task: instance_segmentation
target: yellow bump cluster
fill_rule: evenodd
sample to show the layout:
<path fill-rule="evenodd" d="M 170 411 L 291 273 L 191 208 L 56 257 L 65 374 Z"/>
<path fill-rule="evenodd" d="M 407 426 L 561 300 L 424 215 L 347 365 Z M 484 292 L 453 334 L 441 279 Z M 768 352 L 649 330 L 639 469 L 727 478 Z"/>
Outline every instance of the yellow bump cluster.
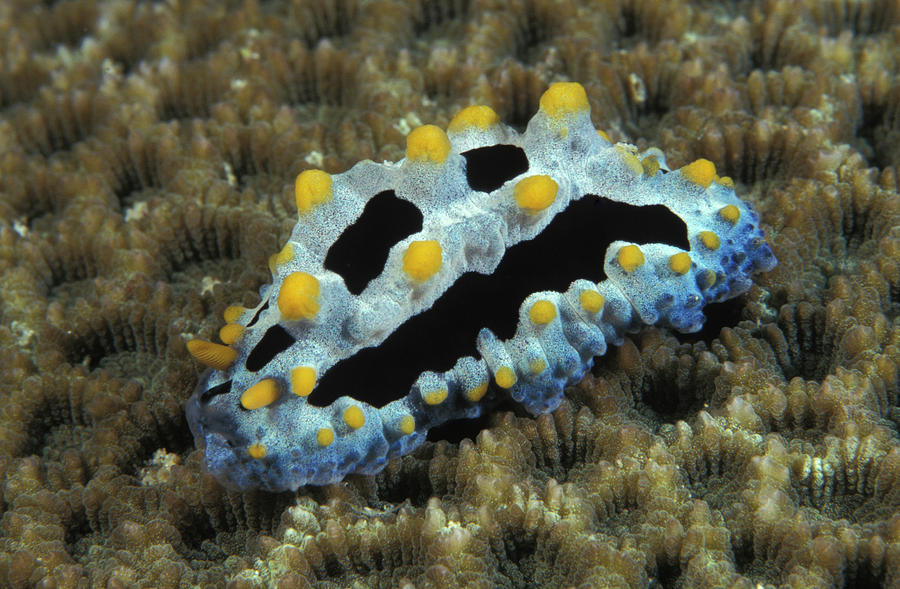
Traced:
<path fill-rule="evenodd" d="M 540 109 L 552 118 L 556 119 L 566 117 L 582 111 L 586 111 L 589 107 L 588 100 L 584 88 L 578 83 L 567 82 L 553 83 L 542 95 L 539 102 Z"/>
<path fill-rule="evenodd" d="M 515 185 L 513 195 L 519 207 L 527 213 L 533 215 L 549 207 L 555 200 L 559 187 L 556 181 L 548 175 L 535 175 L 524 178 Z"/>
<path fill-rule="evenodd" d="M 469 401 L 473 402 L 477 402 L 481 400 L 487 392 L 488 384 L 487 382 L 484 382 L 466 391 L 466 396 Z"/>
<path fill-rule="evenodd" d="M 295 186 L 295 197 L 297 209 L 299 214 L 303 214 L 308 212 L 316 206 L 331 199 L 332 197 L 332 178 L 330 174 L 320 170 L 311 169 L 300 173 L 296 179 Z"/>
<path fill-rule="evenodd" d="M 659 172 L 660 168 L 659 162 L 655 156 L 650 155 L 641 160 L 641 164 L 644 172 L 647 176 L 655 176 Z"/>
<path fill-rule="evenodd" d="M 448 391 L 445 389 L 435 391 L 431 391 L 423 394 L 423 399 L 426 404 L 431 405 L 438 405 L 442 403 L 446 399 L 448 395 Z"/>
<path fill-rule="evenodd" d="M 529 309 L 529 318 L 532 323 L 542 325 L 550 323 L 556 316 L 556 307 L 551 301 L 543 299 L 535 302 Z"/>
<path fill-rule="evenodd" d="M 734 183 L 733 179 L 728 176 L 722 176 L 718 178 L 718 183 L 727 188 L 734 188 Z"/>
<path fill-rule="evenodd" d="M 415 420 L 412 415 L 407 414 L 400 418 L 399 423 L 399 429 L 404 435 L 408 435 L 412 434 L 415 430 Z"/>
<path fill-rule="evenodd" d="M 251 457 L 258 460 L 264 458 L 267 454 L 267 450 L 264 444 L 258 443 L 254 443 L 248 447 L 248 452 Z"/>
<path fill-rule="evenodd" d="M 233 363 L 237 356 L 237 351 L 227 346 L 222 345 L 209 342 L 202 340 L 196 339 L 186 342 L 186 346 L 190 354 L 195 357 L 198 361 L 212 368 L 219 370 L 225 370 Z"/>
<path fill-rule="evenodd" d="M 629 273 L 633 272 L 643 265 L 645 260 L 643 253 L 637 245 L 625 245 L 617 253 L 617 260 L 619 264 L 625 272 Z"/>
<path fill-rule="evenodd" d="M 244 327 L 238 324 L 227 324 L 219 330 L 219 336 L 223 343 L 230 345 L 234 344 L 240 337 L 243 332 Z"/>
<path fill-rule="evenodd" d="M 270 271 L 274 272 L 276 268 L 290 262 L 294 257 L 294 251 L 291 244 L 287 243 L 280 251 L 269 258 L 269 265 Z"/>
<path fill-rule="evenodd" d="M 481 130 L 485 130 L 498 124 L 499 122 L 499 117 L 495 111 L 488 106 L 478 105 L 467 107 L 458 113 L 449 123 L 448 128 L 448 132 L 458 133 L 471 128 L 476 128 Z"/>
<path fill-rule="evenodd" d="M 435 125 L 423 125 L 410 132 L 407 137 L 406 158 L 413 161 L 437 163 L 443 163 L 449 155 L 451 147 L 449 139 L 444 131 Z"/>
<path fill-rule="evenodd" d="M 224 320 L 228 323 L 236 323 L 239 319 L 245 310 L 245 308 L 241 306 L 230 306 L 225 309 L 224 314 Z"/>
<path fill-rule="evenodd" d="M 353 405 L 346 408 L 343 413 L 343 420 L 349 427 L 355 430 L 361 428 L 365 423 L 365 417 L 364 413 L 360 407 L 355 405 Z"/>
<path fill-rule="evenodd" d="M 716 172 L 715 165 L 709 160 L 701 158 L 681 168 L 681 175 L 688 180 L 705 188 L 709 186 L 716 177 Z"/>
<path fill-rule="evenodd" d="M 703 231 L 699 233 L 699 237 L 702 244 L 707 248 L 711 250 L 717 250 L 720 246 L 720 238 L 714 232 L 710 231 Z"/>
<path fill-rule="evenodd" d="M 290 375 L 290 381 L 292 392 L 296 395 L 302 397 L 308 396 L 314 388 L 316 383 L 316 371 L 312 367 L 304 366 L 300 366 L 291 370 Z"/>
<path fill-rule="evenodd" d="M 243 407 L 248 410 L 253 410 L 267 406 L 277 400 L 279 396 L 279 388 L 277 383 L 274 379 L 268 378 L 260 381 L 248 388 L 241 396 L 240 402 Z"/>
<path fill-rule="evenodd" d="M 699 274 L 697 278 L 698 285 L 702 289 L 710 288 L 715 284 L 716 280 L 716 272 L 710 269 L 707 269 Z"/>
<path fill-rule="evenodd" d="M 422 282 L 432 277 L 440 268 L 442 264 L 442 249 L 440 243 L 435 240 L 412 241 L 403 256 L 402 265 L 402 269 L 413 281 Z"/>
<path fill-rule="evenodd" d="M 514 371 L 509 366 L 502 366 L 497 371 L 495 375 L 495 380 L 498 386 L 505 389 L 511 388 L 516 383 L 517 379 Z"/>
<path fill-rule="evenodd" d="M 691 260 L 689 255 L 685 252 L 680 252 L 673 255 L 669 258 L 669 266 L 671 270 L 677 274 L 682 275 L 688 272 L 691 266 Z"/>
<path fill-rule="evenodd" d="M 641 176 L 644 172 L 644 168 L 641 162 L 634 153 L 633 153 L 626 148 L 620 145 L 615 145 L 616 150 L 622 158 L 624 162 L 632 172 L 637 176 Z"/>
<path fill-rule="evenodd" d="M 597 313 L 602 309 L 605 303 L 605 298 L 598 292 L 591 290 L 583 290 L 579 296 L 579 302 L 584 310 L 591 313 Z"/>
<path fill-rule="evenodd" d="M 293 272 L 285 277 L 281 285 L 278 297 L 277 304 L 283 318 L 288 320 L 311 319 L 318 313 L 319 309 L 318 297 L 320 289 L 318 280 L 310 274 L 303 272 Z"/>
<path fill-rule="evenodd" d="M 733 225 L 737 223 L 740 218 L 740 210 L 737 206 L 733 205 L 727 205 L 719 210 L 719 216 L 724 220 Z"/>
<path fill-rule="evenodd" d="M 334 439 L 334 432 L 329 428 L 321 428 L 317 430 L 316 438 L 318 445 L 322 447 L 326 447 L 333 443 Z"/>

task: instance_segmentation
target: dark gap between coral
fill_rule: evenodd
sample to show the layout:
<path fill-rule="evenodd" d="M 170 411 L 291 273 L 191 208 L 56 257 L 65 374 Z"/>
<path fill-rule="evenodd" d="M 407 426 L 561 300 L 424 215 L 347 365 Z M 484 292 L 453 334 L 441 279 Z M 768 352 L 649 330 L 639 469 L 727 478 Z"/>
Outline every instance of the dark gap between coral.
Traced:
<path fill-rule="evenodd" d="M 740 320 L 744 305 L 740 298 L 736 298 L 725 301 L 706 305 L 703 310 L 706 319 L 701 330 L 693 333 L 683 333 L 672 331 L 680 343 L 694 343 L 702 341 L 709 346 L 717 338 L 724 327 L 736 325 Z"/>
<path fill-rule="evenodd" d="M 97 538 L 94 537 L 95 533 L 92 529 L 83 508 L 78 510 L 77 507 L 73 511 L 71 518 L 65 527 L 64 536 L 65 549 L 72 559 L 80 563 L 84 563 L 87 559 L 88 552 L 91 546 L 95 545 Z M 99 535 L 99 531 L 95 534 Z"/>
<path fill-rule="evenodd" d="M 411 14 L 414 34 L 418 37 L 437 29 L 449 21 L 465 19 L 469 13 L 470 0 L 456 0 L 449 2 L 445 0 L 427 0 L 418 4 L 418 9 Z"/>
<path fill-rule="evenodd" d="M 400 462 L 398 471 L 389 470 L 383 471 L 376 476 L 376 489 L 377 499 L 382 502 L 398 505 L 407 504 L 417 507 L 424 507 L 432 496 L 438 495 L 429 477 L 429 457 L 426 450 L 420 450 L 417 455 L 404 457 Z"/>
<path fill-rule="evenodd" d="M 665 557 L 659 557 L 657 563 L 656 586 L 661 588 L 672 587 L 676 587 L 682 571 L 677 561 L 671 562 L 658 562 Z"/>
<path fill-rule="evenodd" d="M 173 548 L 184 558 L 190 560 L 212 560 L 216 562 L 222 562 L 229 555 L 215 544 L 217 532 L 206 514 L 191 511 L 187 515 L 172 522 L 177 528 L 181 536 L 182 544 L 174 544 Z"/>
<path fill-rule="evenodd" d="M 486 412 L 477 418 L 452 420 L 430 429 L 426 439 L 431 442 L 442 440 L 452 443 L 458 443 L 467 438 L 474 441 L 479 433 L 488 428 L 494 415 L 499 412 L 508 411 L 515 411 L 518 407 L 512 400 L 505 398 L 495 405 L 490 412 Z M 486 397 L 486 402 L 491 403 Z"/>
<path fill-rule="evenodd" d="M 539 585 L 528 582 L 535 579 L 536 557 L 538 550 L 538 542 L 532 535 L 519 533 L 510 529 L 503 537 L 502 542 L 492 543 L 491 551 L 495 556 L 499 574 L 509 581 L 509 586 L 518 587 L 538 587 Z"/>
<path fill-rule="evenodd" d="M 761 584 L 767 581 L 772 582 L 771 575 L 765 571 L 765 563 L 757 560 L 749 543 L 743 542 L 737 543 L 732 541 L 732 548 L 734 556 L 735 566 L 735 571 Z"/>
<path fill-rule="evenodd" d="M 500 144 L 491 146 L 473 149 L 462 153 L 466 161 L 466 168 L 467 182 L 472 189 L 478 191 L 491 192 L 502 186 L 506 182 L 528 170 L 529 165 L 525 151 L 516 146 Z"/>
<path fill-rule="evenodd" d="M 465 273 L 447 290 L 430 309 L 406 321 L 380 345 L 365 349 L 337 364 L 322 377 L 309 399 L 314 406 L 326 406 L 342 395 L 348 395 L 379 407 L 406 395 L 418 375 L 425 370 L 442 371 L 450 369 L 458 358 L 466 355 L 477 356 L 475 344 L 477 334 L 482 327 L 490 328 L 499 338 L 508 339 L 513 335 L 518 321 L 518 307 L 530 293 L 545 290 L 565 291 L 573 280 L 581 278 L 597 281 L 604 279 L 603 262 L 608 245 L 616 239 L 642 243 L 660 242 L 688 249 L 687 228 L 683 221 L 661 205 L 637 207 L 589 195 L 570 204 L 535 238 L 509 248 L 493 274 Z"/>
<path fill-rule="evenodd" d="M 849 571 L 844 581 L 844 589 L 860 589 L 877 588 L 885 586 L 885 579 L 884 568 L 881 566 L 875 567 L 869 558 L 859 557 L 856 564 L 856 572 L 855 576 Z M 849 568 L 852 571 L 854 567 Z"/>
<path fill-rule="evenodd" d="M 328 250 L 324 263 L 324 267 L 342 276 L 349 291 L 355 295 L 361 294 L 370 281 L 382 272 L 391 247 L 401 240 L 422 229 L 422 214 L 416 206 L 405 200 L 398 198 L 393 191 L 383 191 L 369 200 L 359 218 L 344 231 Z"/>

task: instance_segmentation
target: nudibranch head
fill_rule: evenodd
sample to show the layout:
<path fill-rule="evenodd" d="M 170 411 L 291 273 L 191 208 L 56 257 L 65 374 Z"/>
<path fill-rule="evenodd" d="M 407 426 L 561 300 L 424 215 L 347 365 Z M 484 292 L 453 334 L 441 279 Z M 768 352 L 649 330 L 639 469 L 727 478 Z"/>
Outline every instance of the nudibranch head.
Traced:
<path fill-rule="evenodd" d="M 422 443 L 429 429 L 452 420 L 475 417 L 507 398 L 537 415 L 557 408 L 565 386 L 579 380 L 610 344 L 619 345 L 625 335 L 651 323 L 691 333 L 703 326 L 703 305 L 739 295 L 750 287 L 752 275 L 776 265 L 753 210 L 736 196 L 732 180 L 718 176 L 712 162 L 703 159 L 670 171 L 661 152 L 616 144 L 592 126 L 587 95 L 579 84 L 561 83 L 550 86 L 523 134 L 504 125 L 489 106 L 469 106 L 452 119 L 447 130 L 426 124 L 408 133 L 405 159 L 396 163 L 361 162 L 341 175 L 307 169 L 296 178 L 295 193 L 299 220 L 286 245 L 269 260 L 273 282 L 260 288 L 261 302 L 253 308 L 227 307 L 219 343 L 189 340 L 187 350 L 208 368 L 186 408 L 190 428 L 205 451 L 209 471 L 233 488 L 279 490 L 337 482 L 350 473 L 376 474 L 391 458 L 407 454 Z M 374 263 L 374 272 L 359 274 L 361 266 Z M 336 252 L 351 252 L 335 263 Z"/>

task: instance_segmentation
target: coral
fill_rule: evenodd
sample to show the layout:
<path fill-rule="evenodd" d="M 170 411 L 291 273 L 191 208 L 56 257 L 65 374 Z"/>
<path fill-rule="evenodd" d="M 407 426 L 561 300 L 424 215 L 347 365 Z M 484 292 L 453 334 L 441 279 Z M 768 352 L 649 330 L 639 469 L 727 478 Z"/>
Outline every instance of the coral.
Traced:
<path fill-rule="evenodd" d="M 0 4 L 0 505 L 0 584 L 15 587 L 648 586 L 895 586 L 900 584 L 900 444 L 897 436 L 900 279 L 898 219 L 898 8 L 891 0 L 769 0 L 755 2 L 497 0 L 266 2 L 150 2 L 74 0 L 44 4 L 16 0 Z M 288 239 L 295 221 L 294 178 L 311 167 L 337 176 L 362 159 L 398 161 L 408 132 L 428 121 L 445 129 L 455 113 L 472 104 L 487 104 L 520 134 L 551 82 L 583 82 L 594 122 L 614 140 L 662 148 L 672 169 L 707 158 L 756 209 L 779 263 L 742 296 L 706 308 L 707 325 L 695 335 L 650 327 L 610 348 L 553 412 L 535 417 L 507 405 L 469 424 L 434 428 L 422 446 L 372 476 L 352 475 L 341 483 L 278 494 L 228 491 L 206 472 L 183 413 L 200 376 L 184 341 L 215 336 L 228 304 L 256 307 L 258 288 L 270 280 L 267 261 Z"/>

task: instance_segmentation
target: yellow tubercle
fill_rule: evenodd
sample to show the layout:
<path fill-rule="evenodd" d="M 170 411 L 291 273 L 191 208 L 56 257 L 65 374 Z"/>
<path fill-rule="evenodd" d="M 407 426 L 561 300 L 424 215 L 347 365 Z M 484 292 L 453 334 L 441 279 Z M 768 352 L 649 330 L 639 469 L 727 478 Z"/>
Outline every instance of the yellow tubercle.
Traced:
<path fill-rule="evenodd" d="M 739 221 L 740 217 L 740 209 L 735 205 L 726 205 L 719 210 L 719 216 L 724 220 L 733 225 Z"/>
<path fill-rule="evenodd" d="M 411 435 L 415 430 L 415 420 L 412 415 L 407 414 L 400 418 L 398 425 L 398 429 L 405 435 Z"/>
<path fill-rule="evenodd" d="M 318 297 L 320 289 L 318 280 L 313 276 L 304 272 L 293 272 L 285 277 L 280 287 L 277 304 L 283 318 L 289 320 L 311 319 L 318 313 L 319 309 Z"/>
<path fill-rule="evenodd" d="M 728 176 L 722 176 L 718 178 L 718 183 L 727 188 L 734 188 L 734 182 L 732 178 Z"/>
<path fill-rule="evenodd" d="M 291 370 L 290 375 L 290 381 L 292 392 L 296 395 L 302 397 L 308 396 L 314 388 L 316 383 L 316 372 L 314 368 L 306 366 L 299 366 Z"/>
<path fill-rule="evenodd" d="M 277 400 L 280 394 L 278 383 L 274 379 L 266 378 L 249 387 L 241 396 L 240 402 L 243 407 L 248 410 L 253 410 L 267 406 Z"/>
<path fill-rule="evenodd" d="M 468 390 L 467 390 L 465 394 L 467 399 L 472 402 L 478 402 L 483 398 L 487 391 L 488 385 L 486 381 Z"/>
<path fill-rule="evenodd" d="M 705 188 L 707 188 L 716 178 L 716 169 L 714 164 L 710 161 L 706 159 L 701 158 L 681 168 L 681 175 L 688 180 Z"/>
<path fill-rule="evenodd" d="M 685 252 L 680 252 L 673 255 L 669 258 L 669 266 L 672 271 L 680 275 L 686 274 L 690 270 L 691 264 L 690 255 Z"/>
<path fill-rule="evenodd" d="M 711 231 L 703 231 L 699 233 L 699 238 L 702 244 L 707 248 L 711 250 L 717 250 L 720 246 L 720 239 L 717 234 Z"/>
<path fill-rule="evenodd" d="M 287 243 L 280 251 L 271 258 L 271 262 L 272 270 L 291 261 L 294 257 L 294 251 L 291 243 Z"/>
<path fill-rule="evenodd" d="M 246 309 L 241 306 L 228 306 L 225 310 L 223 315 L 226 323 L 236 323 L 240 318 Z"/>
<path fill-rule="evenodd" d="M 529 370 L 534 374 L 539 374 L 545 370 L 547 366 L 546 362 L 542 359 L 538 358 L 529 362 Z"/>
<path fill-rule="evenodd" d="M 584 310 L 591 313 L 596 313 L 603 309 L 605 302 L 605 298 L 600 293 L 593 290 L 583 290 L 579 296 L 579 302 Z"/>
<path fill-rule="evenodd" d="M 316 438 L 318 445 L 322 447 L 326 447 L 333 443 L 334 439 L 334 433 L 332 429 L 328 428 L 321 428 L 317 430 Z"/>
<path fill-rule="evenodd" d="M 639 176 L 643 175 L 644 171 L 643 165 L 636 155 L 621 145 L 617 145 L 615 148 L 622 158 L 624 162 L 635 175 Z"/>
<path fill-rule="evenodd" d="M 459 133 L 471 128 L 476 128 L 481 130 L 485 130 L 498 124 L 500 120 L 496 112 L 488 106 L 480 105 L 475 105 L 463 109 L 451 120 L 448 126 L 448 132 L 455 133 Z"/>
<path fill-rule="evenodd" d="M 557 119 L 569 116 L 589 109 L 589 103 L 584 89 L 581 84 L 570 82 L 561 82 L 553 84 L 544 92 L 539 101 L 540 109 L 552 118 Z"/>
<path fill-rule="evenodd" d="M 238 340 L 244 331 L 244 327 L 238 324 L 228 324 L 219 329 L 219 338 L 227 345 L 232 345 Z"/>
<path fill-rule="evenodd" d="M 346 424 L 354 430 L 362 427 L 365 423 L 365 414 L 359 406 L 353 405 L 346 408 L 343 413 L 343 419 Z"/>
<path fill-rule="evenodd" d="M 629 273 L 633 272 L 643 265 L 645 260 L 643 253 L 637 245 L 625 245 L 617 253 L 617 260 L 619 264 L 625 272 Z"/>
<path fill-rule="evenodd" d="M 606 141 L 610 143 L 612 143 L 612 141 L 608 134 L 604 131 L 603 130 L 597 129 L 597 134 Z"/>
<path fill-rule="evenodd" d="M 266 446 L 260 443 L 254 443 L 248 447 L 248 454 L 253 458 L 258 460 L 264 458 L 267 454 Z"/>
<path fill-rule="evenodd" d="M 431 406 L 438 405 L 444 402 L 448 396 L 448 392 L 445 388 L 440 390 L 427 392 L 422 395 L 423 399 L 426 404 Z"/>
<path fill-rule="evenodd" d="M 698 274 L 697 280 L 698 286 L 702 289 L 711 288 L 715 283 L 717 278 L 715 271 L 708 269 Z"/>
<path fill-rule="evenodd" d="M 548 175 L 533 175 L 525 178 L 519 181 L 515 186 L 513 190 L 513 195 L 519 207 L 525 212 L 532 215 L 536 214 L 550 206 L 554 201 L 558 192 L 559 187 L 556 181 Z"/>
<path fill-rule="evenodd" d="M 642 159 L 641 162 L 642 167 L 645 174 L 650 177 L 655 176 L 659 172 L 660 168 L 659 162 L 655 156 L 649 155 Z"/>
<path fill-rule="evenodd" d="M 444 131 L 435 125 L 423 125 L 410 132 L 407 137 L 406 159 L 420 162 L 443 163 L 448 158 L 451 148 L 449 139 Z"/>
<path fill-rule="evenodd" d="M 308 212 L 316 206 L 331 199 L 333 194 L 332 191 L 332 179 L 331 175 L 323 171 L 314 169 L 310 169 L 300 173 L 297 177 L 295 183 L 295 198 L 297 209 L 299 214 L 303 214 Z"/>
<path fill-rule="evenodd" d="M 237 351 L 227 346 L 210 342 L 203 340 L 195 339 L 186 342 L 186 346 L 189 352 L 197 360 L 205 365 L 215 369 L 224 371 L 233 363 L 237 356 Z"/>
<path fill-rule="evenodd" d="M 402 269 L 411 279 L 417 282 L 424 282 L 433 276 L 440 268 L 442 264 L 442 249 L 440 243 L 435 240 L 412 241 L 403 256 Z"/>
<path fill-rule="evenodd" d="M 529 309 L 529 318 L 532 323 L 542 325 L 550 323 L 556 316 L 557 312 L 556 307 L 551 301 L 542 299 L 535 302 Z"/>
<path fill-rule="evenodd" d="M 495 383 L 502 388 L 507 389 L 512 387 L 516 383 L 517 379 L 515 372 L 509 366 L 501 366 L 495 374 Z"/>

